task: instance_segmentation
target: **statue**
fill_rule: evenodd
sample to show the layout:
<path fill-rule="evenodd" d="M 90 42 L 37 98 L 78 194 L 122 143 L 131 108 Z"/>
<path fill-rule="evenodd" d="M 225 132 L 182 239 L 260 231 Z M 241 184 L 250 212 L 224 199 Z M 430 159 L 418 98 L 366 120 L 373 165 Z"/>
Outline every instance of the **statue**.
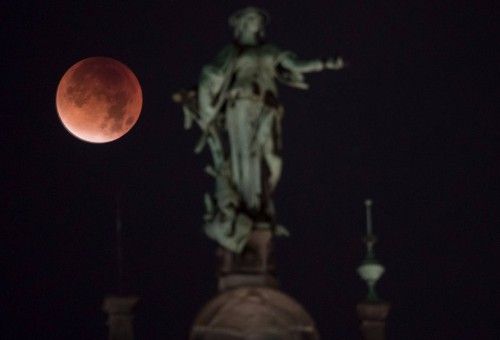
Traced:
<path fill-rule="evenodd" d="M 232 252 L 241 253 L 253 229 L 269 229 L 276 235 L 287 235 L 287 230 L 276 223 L 273 202 L 271 197 L 282 172 L 281 147 L 281 121 L 283 117 L 283 108 L 278 100 L 277 82 L 301 89 L 307 89 L 308 85 L 304 81 L 304 74 L 328 69 L 338 70 L 344 67 L 342 58 L 301 61 L 291 52 L 282 50 L 264 41 L 264 27 L 268 19 L 267 13 L 259 8 L 249 7 L 234 13 L 228 21 L 234 32 L 234 42 L 223 49 L 213 62 L 203 67 L 197 90 L 181 91 L 173 96 L 174 101 L 182 103 L 185 117 L 185 128 L 190 129 L 194 121 L 203 132 L 194 152 L 200 153 L 207 144 L 214 162 L 205 169 L 207 173 L 215 178 L 215 195 L 205 194 L 206 211 L 204 228 L 207 235 Z"/>

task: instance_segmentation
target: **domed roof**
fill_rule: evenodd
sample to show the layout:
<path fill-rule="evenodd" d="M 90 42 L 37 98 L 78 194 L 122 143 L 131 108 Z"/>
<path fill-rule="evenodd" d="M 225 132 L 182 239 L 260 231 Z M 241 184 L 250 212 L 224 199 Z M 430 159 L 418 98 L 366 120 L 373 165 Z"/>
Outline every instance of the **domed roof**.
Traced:
<path fill-rule="evenodd" d="M 209 302 L 201 311 L 197 317 L 192 328 L 190 340 L 277 340 L 281 339 L 294 340 L 311 340 L 320 339 L 312 319 L 299 303 L 279 290 L 273 288 L 256 286 L 251 288 L 247 286 L 234 289 L 221 293 Z"/>

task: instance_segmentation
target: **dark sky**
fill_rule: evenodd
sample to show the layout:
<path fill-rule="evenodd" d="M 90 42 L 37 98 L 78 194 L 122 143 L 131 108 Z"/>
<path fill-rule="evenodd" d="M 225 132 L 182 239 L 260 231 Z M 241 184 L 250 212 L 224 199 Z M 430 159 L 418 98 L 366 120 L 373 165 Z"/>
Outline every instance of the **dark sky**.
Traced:
<path fill-rule="evenodd" d="M 307 59 L 340 54 L 351 64 L 349 70 L 309 75 L 310 91 L 281 88 L 281 99 L 285 107 L 284 132 L 284 173 L 275 196 L 280 221 L 293 232 L 290 238 L 277 241 L 278 276 L 283 290 L 299 300 L 312 315 L 324 339 L 357 339 L 356 304 L 366 292 L 355 271 L 363 256 L 364 198 L 374 198 L 374 229 L 380 240 L 375 250 L 387 269 L 378 290 L 393 306 L 388 323 L 388 339 L 493 339 L 498 326 L 493 299 L 499 288 L 494 276 L 498 265 L 498 200 L 494 198 L 494 179 L 498 179 L 497 155 L 498 129 L 498 56 L 493 53 L 498 42 L 493 5 L 458 1 L 373 2 L 265 1 L 251 3 L 265 7 L 271 15 L 268 40 Z M 1 156 L 1 280 L 2 339 L 105 339 L 106 330 L 100 306 L 104 296 L 118 289 L 114 254 L 114 196 L 122 190 L 127 290 L 142 296 L 136 319 L 137 339 L 184 339 L 198 310 L 216 293 L 214 245 L 202 235 L 203 193 L 212 190 L 212 181 L 201 171 L 210 158 L 192 154 L 199 132 L 184 132 L 181 109 L 169 100 L 173 91 L 195 85 L 200 70 L 231 38 L 226 19 L 233 11 L 250 3 L 238 1 L 164 1 L 153 4 L 71 2 L 3 3 L 0 8 L 2 96 L 0 144 Z M 70 65 L 89 56 L 108 56 L 122 61 L 134 71 L 143 86 L 144 102 L 141 118 L 131 132 L 116 142 L 99 145 L 84 143 L 71 136 L 58 121 L 54 100 L 57 83 Z"/>

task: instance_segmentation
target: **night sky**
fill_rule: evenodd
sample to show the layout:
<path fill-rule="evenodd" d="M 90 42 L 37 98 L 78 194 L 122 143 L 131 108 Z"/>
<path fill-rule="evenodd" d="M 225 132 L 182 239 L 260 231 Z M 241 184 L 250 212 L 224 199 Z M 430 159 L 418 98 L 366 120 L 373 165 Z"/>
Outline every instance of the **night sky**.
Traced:
<path fill-rule="evenodd" d="M 216 292 L 214 244 L 202 234 L 203 194 L 213 189 L 212 180 L 202 171 L 210 156 L 192 153 L 200 131 L 184 131 L 182 110 L 170 100 L 172 92 L 195 85 L 200 71 L 232 37 L 226 19 L 235 10 L 250 4 L 265 7 L 271 15 L 267 40 L 304 58 L 341 55 L 351 64 L 347 70 L 308 75 L 309 92 L 281 87 L 280 98 L 284 105 L 284 171 L 275 196 L 279 222 L 291 230 L 291 238 L 277 240 L 276 253 L 281 288 L 302 303 L 315 320 L 324 339 L 357 339 L 358 322 L 354 307 L 367 291 L 354 271 L 363 259 L 364 198 L 374 199 L 374 230 L 378 237 L 377 256 L 388 270 L 379 283 L 379 294 L 393 304 L 387 327 L 389 339 L 493 339 L 499 318 L 493 301 L 499 290 L 495 275 L 498 264 L 498 200 L 494 199 L 498 134 L 498 56 L 493 53 L 498 41 L 493 7 L 479 2 L 416 2 L 300 1 L 247 2 L 233 1 L 164 1 L 153 4 L 69 2 L 3 3 L 0 8 L 2 99 L 0 143 L 1 231 L 0 300 L 2 339 L 105 339 L 105 316 L 101 309 L 102 298 L 119 290 L 115 257 L 115 197 L 120 191 L 123 205 L 125 271 L 123 290 L 141 296 L 135 322 L 137 339 L 184 339 L 197 312 Z M 82 142 L 69 134 L 60 123 L 55 108 L 56 87 L 64 72 L 77 61 L 90 56 L 114 57 L 130 67 L 141 82 L 145 102 L 138 124 L 119 141 L 99 145 Z"/>

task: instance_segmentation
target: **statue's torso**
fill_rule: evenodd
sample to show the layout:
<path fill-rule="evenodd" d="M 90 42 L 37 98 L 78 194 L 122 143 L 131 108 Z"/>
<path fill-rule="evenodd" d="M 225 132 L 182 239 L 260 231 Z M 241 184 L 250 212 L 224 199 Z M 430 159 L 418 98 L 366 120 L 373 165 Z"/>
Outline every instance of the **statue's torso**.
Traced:
<path fill-rule="evenodd" d="M 274 47 L 270 45 L 262 45 L 258 46 L 244 47 L 242 51 L 236 56 L 234 68 L 234 82 L 231 87 L 231 92 L 239 98 L 263 98 L 269 92 L 276 96 L 277 90 L 275 79 L 276 73 L 276 65 L 279 55 L 279 51 Z"/>

